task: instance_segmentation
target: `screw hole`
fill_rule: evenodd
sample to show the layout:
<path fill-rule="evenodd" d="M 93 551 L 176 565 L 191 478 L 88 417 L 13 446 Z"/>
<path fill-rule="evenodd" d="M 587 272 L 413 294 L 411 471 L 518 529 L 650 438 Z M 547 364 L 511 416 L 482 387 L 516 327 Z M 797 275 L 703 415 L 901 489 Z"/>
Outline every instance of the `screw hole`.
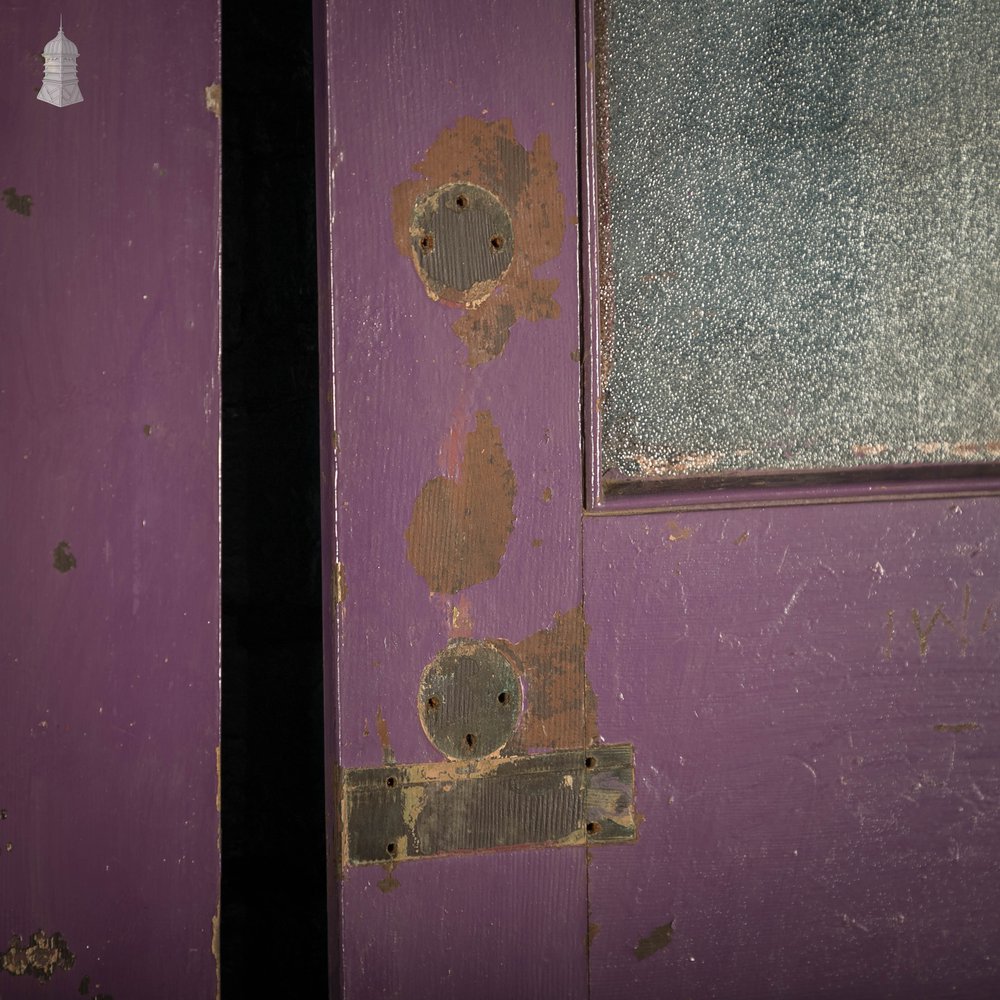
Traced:
<path fill-rule="evenodd" d="M 386 783 L 387 787 L 391 788 L 395 786 L 396 782 L 395 778 L 390 776 L 386 779 Z"/>
<path fill-rule="evenodd" d="M 588 756 L 585 760 L 585 765 L 587 769 L 594 769 L 596 766 L 596 758 L 592 756 Z"/>
<path fill-rule="evenodd" d="M 392 842 L 386 845 L 386 853 L 391 856 L 395 855 L 397 850 L 397 846 L 395 842 Z"/>
<path fill-rule="evenodd" d="M 427 704 L 430 709 L 437 709 L 440 704 L 440 699 L 436 696 L 431 696 L 428 700 Z"/>
<path fill-rule="evenodd" d="M 476 742 L 476 735 L 473 733 L 467 733 L 465 737 L 465 742 L 469 749 L 474 749 Z"/>
<path fill-rule="evenodd" d="M 421 250 L 425 253 L 431 253 L 434 249 L 434 239 L 433 234 L 428 233 L 421 236 L 419 243 Z"/>
<path fill-rule="evenodd" d="M 501 704 L 506 704 L 508 697 L 507 692 L 503 691 L 498 694 L 498 702 Z"/>
<path fill-rule="evenodd" d="M 460 194 L 456 197 L 455 202 L 456 206 L 461 210 L 463 210 L 468 207 L 469 202 L 467 197 L 463 194 Z"/>
<path fill-rule="evenodd" d="M 494 251 L 501 251 L 505 245 L 505 238 L 500 234 L 496 234 L 491 238 L 490 243 Z"/>
<path fill-rule="evenodd" d="M 600 823 L 594 822 L 588 822 L 586 825 L 586 830 L 589 835 L 595 835 L 599 833 L 601 829 Z"/>

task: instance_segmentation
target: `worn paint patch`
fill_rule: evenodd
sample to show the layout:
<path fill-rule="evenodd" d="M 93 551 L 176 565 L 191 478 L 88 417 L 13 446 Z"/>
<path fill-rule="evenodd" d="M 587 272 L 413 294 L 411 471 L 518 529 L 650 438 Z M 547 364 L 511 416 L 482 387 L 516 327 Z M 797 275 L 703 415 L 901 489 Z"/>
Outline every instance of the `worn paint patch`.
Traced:
<path fill-rule="evenodd" d="M 934 731 L 945 733 L 961 733 L 975 731 L 981 728 L 978 722 L 963 722 L 961 723 L 944 723 L 934 724 Z"/>
<path fill-rule="evenodd" d="M 592 946 L 593 942 L 600 930 L 600 925 L 589 921 L 588 926 L 587 943 L 588 949 Z"/>
<path fill-rule="evenodd" d="M 62 934 L 56 932 L 50 935 L 43 930 L 39 930 L 32 934 L 28 942 L 24 942 L 20 935 L 14 935 L 10 940 L 7 950 L 0 954 L 0 968 L 14 976 L 29 976 L 45 981 L 49 981 L 58 969 L 68 970 L 72 968 L 75 961 L 75 957 Z"/>
<path fill-rule="evenodd" d="M 400 886 L 400 882 L 395 878 L 394 874 L 395 862 L 389 862 L 382 865 L 386 873 L 385 877 L 378 882 L 377 886 L 382 893 L 389 893 Z"/>
<path fill-rule="evenodd" d="M 76 558 L 70 550 L 69 543 L 65 541 L 60 541 L 53 551 L 53 567 L 58 571 L 62 573 L 66 573 L 75 568 L 77 564 Z"/>
<path fill-rule="evenodd" d="M 681 527 L 676 520 L 671 520 L 668 524 L 668 541 L 673 542 L 681 541 L 689 539 L 693 533 L 693 529 L 687 526 Z"/>
<path fill-rule="evenodd" d="M 19 195 L 14 187 L 9 187 L 3 190 L 2 194 L 6 207 L 11 211 L 26 217 L 30 216 L 33 202 L 31 196 L 27 195 Z"/>
<path fill-rule="evenodd" d="M 217 119 L 221 120 L 222 106 L 222 92 L 221 83 L 217 82 L 205 87 L 205 105 L 207 110 L 214 115 Z"/>
<path fill-rule="evenodd" d="M 597 738 L 596 697 L 586 675 L 585 662 L 590 629 L 584 618 L 583 608 L 580 606 L 568 612 L 555 614 L 553 627 L 538 632 L 510 646 L 522 674 L 525 688 L 525 705 L 521 726 L 511 742 L 511 749 L 521 750 L 544 747 L 553 749 L 590 746 Z"/>
<path fill-rule="evenodd" d="M 381 706 L 378 706 L 376 716 L 376 726 L 385 764 L 391 764 L 395 762 L 395 756 L 391 744 L 389 731 L 387 723 L 383 715 Z"/>
<path fill-rule="evenodd" d="M 512 259 L 501 280 L 484 299 L 468 308 L 451 327 L 468 349 L 467 363 L 472 367 L 495 358 L 503 351 L 514 323 L 521 318 L 530 321 L 559 317 L 559 306 L 553 296 L 559 282 L 535 278 L 535 268 L 559 254 L 565 231 L 565 208 L 548 135 L 539 135 L 530 151 L 517 142 L 510 119 L 487 121 L 465 116 L 441 134 L 413 169 L 421 177 L 401 182 L 393 191 L 393 221 L 396 244 L 402 254 L 412 259 L 419 275 L 421 269 L 412 233 L 415 206 L 436 189 L 452 183 L 470 183 L 493 193 L 510 216 L 514 246 Z M 440 296 L 426 282 L 424 286 L 433 299 Z"/>
<path fill-rule="evenodd" d="M 453 593 L 497 576 L 514 524 L 513 502 L 517 492 L 516 481 L 499 432 L 487 410 L 476 413 L 476 428 L 467 435 L 463 460 L 457 478 L 437 477 L 427 482 L 418 494 L 406 533 L 407 553 L 410 562 L 432 592 Z"/>
<path fill-rule="evenodd" d="M 338 561 L 334 567 L 334 584 L 333 588 L 335 601 L 336 605 L 343 605 L 346 599 L 347 590 L 346 575 L 344 564 Z"/>
<path fill-rule="evenodd" d="M 668 946 L 671 942 L 673 934 L 673 920 L 657 927 L 648 935 L 640 940 L 635 947 L 634 952 L 636 959 L 642 961 Z"/>

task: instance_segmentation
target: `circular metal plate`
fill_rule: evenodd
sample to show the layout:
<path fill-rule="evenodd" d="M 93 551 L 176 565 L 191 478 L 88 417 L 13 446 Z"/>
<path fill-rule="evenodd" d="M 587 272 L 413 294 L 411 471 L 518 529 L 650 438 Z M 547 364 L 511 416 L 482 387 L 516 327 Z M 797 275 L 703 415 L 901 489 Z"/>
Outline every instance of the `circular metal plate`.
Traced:
<path fill-rule="evenodd" d="M 469 759 L 487 756 L 502 749 L 514 733 L 521 710 L 522 694 L 520 679 L 510 660 L 494 645 L 486 641 L 453 640 L 424 670 L 419 689 L 418 702 L 419 714 L 425 733 L 436 748 L 451 759 Z"/>

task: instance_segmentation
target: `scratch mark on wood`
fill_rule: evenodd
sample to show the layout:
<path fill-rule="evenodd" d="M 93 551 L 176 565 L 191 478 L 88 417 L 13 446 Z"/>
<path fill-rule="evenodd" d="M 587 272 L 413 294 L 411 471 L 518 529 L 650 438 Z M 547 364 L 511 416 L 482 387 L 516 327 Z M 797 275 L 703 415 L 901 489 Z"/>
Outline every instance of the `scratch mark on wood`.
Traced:
<path fill-rule="evenodd" d="M 916 608 L 912 609 L 912 620 L 919 639 L 919 654 L 921 658 L 926 657 L 929 637 L 938 621 L 942 621 L 949 626 L 954 626 L 943 610 L 943 606 L 939 605 L 935 610 L 926 626 L 922 626 L 921 616 Z"/>
<path fill-rule="evenodd" d="M 30 936 L 29 942 L 25 943 L 20 935 L 11 936 L 7 950 L 0 954 L 0 967 L 13 976 L 29 976 L 45 981 L 49 981 L 58 969 L 70 970 L 73 966 L 75 958 L 62 934 L 57 932 L 50 935 L 43 930 L 39 930 Z"/>
<path fill-rule="evenodd" d="M 666 948 L 671 942 L 673 934 L 673 920 L 656 928 L 648 935 L 640 940 L 635 947 L 634 952 L 636 959 L 641 961 Z"/>
<path fill-rule="evenodd" d="M 895 632 L 894 610 L 889 610 L 887 614 L 886 625 L 886 642 L 882 649 L 882 658 L 887 661 L 892 659 L 892 651 Z"/>
<path fill-rule="evenodd" d="M 410 563 L 434 593 L 453 593 L 497 576 L 514 524 L 514 501 L 517 491 L 516 481 L 499 432 L 487 410 L 476 413 L 476 428 L 467 435 L 464 458 L 457 479 L 437 477 L 427 482 L 418 494 L 406 533 L 407 553 Z"/>
<path fill-rule="evenodd" d="M 590 628 L 584 619 L 583 608 L 580 606 L 564 614 L 556 613 L 553 628 L 540 631 L 510 646 L 524 678 L 526 693 L 526 701 L 521 726 L 510 743 L 514 751 L 545 747 L 553 749 L 589 746 L 598 738 L 596 697 L 586 675 L 585 664 Z"/>
<path fill-rule="evenodd" d="M 421 177 L 401 182 L 393 191 L 393 224 L 397 249 L 411 259 L 414 252 L 411 228 L 415 204 L 434 190 L 452 183 L 469 183 L 493 193 L 510 215 L 514 239 L 513 257 L 501 281 L 485 300 L 464 312 L 451 328 L 467 347 L 470 368 L 497 357 L 505 347 L 512 326 L 519 318 L 531 321 L 559 317 L 559 306 L 553 297 L 559 281 L 534 278 L 534 269 L 560 253 L 565 229 L 565 208 L 547 135 L 539 135 L 530 151 L 516 141 L 512 123 L 508 118 L 491 122 L 466 116 L 440 134 L 423 159 L 412 168 Z"/>
<path fill-rule="evenodd" d="M 749 531 L 745 531 L 734 541 L 734 545 L 739 546 L 743 544 L 750 538 Z M 780 565 L 778 571 L 780 573 Z M 787 548 L 785 549 L 786 553 L 787 553 Z"/>

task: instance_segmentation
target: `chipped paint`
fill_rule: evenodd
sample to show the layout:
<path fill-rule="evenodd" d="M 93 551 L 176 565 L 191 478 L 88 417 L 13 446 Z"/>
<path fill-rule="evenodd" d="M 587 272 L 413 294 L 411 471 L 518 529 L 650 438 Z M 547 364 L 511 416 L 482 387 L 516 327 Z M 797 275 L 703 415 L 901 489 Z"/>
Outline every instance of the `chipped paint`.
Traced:
<path fill-rule="evenodd" d="M 395 877 L 393 873 L 397 862 L 387 862 L 382 865 L 386 873 L 384 877 L 376 885 L 382 893 L 389 893 L 400 886 L 400 882 Z"/>
<path fill-rule="evenodd" d="M 30 216 L 33 203 L 31 196 L 27 195 L 19 195 L 14 187 L 7 187 L 2 193 L 6 207 L 11 211 L 26 217 Z"/>
<path fill-rule="evenodd" d="M 476 413 L 476 428 L 467 435 L 464 454 L 457 478 L 437 477 L 426 483 L 417 497 L 406 533 L 408 560 L 433 593 L 453 593 L 497 576 L 514 524 L 514 501 L 517 491 L 516 481 L 499 432 L 487 410 Z"/>
<path fill-rule="evenodd" d="M 9 974 L 15 976 L 29 976 L 45 981 L 49 981 L 58 969 L 69 970 L 74 966 L 75 958 L 62 934 L 57 932 L 50 935 L 43 930 L 39 930 L 32 934 L 28 943 L 24 942 L 20 935 L 11 936 L 7 950 L 0 954 L 0 967 Z"/>
<path fill-rule="evenodd" d="M 964 722 L 960 723 L 941 723 L 935 724 L 933 728 L 937 732 L 954 734 L 975 731 L 980 729 L 979 723 L 973 722 Z"/>
<path fill-rule="evenodd" d="M 333 571 L 334 582 L 333 589 L 335 604 L 339 606 L 345 603 L 347 591 L 346 574 L 345 567 L 342 562 L 337 561 L 334 566 L 334 573 Z"/>
<path fill-rule="evenodd" d="M 205 108 L 219 120 L 221 120 L 222 106 L 222 90 L 221 83 L 217 82 L 205 87 L 204 93 L 205 97 Z"/>
<path fill-rule="evenodd" d="M 558 318 L 559 306 L 553 297 L 559 281 L 535 278 L 534 269 L 559 254 L 565 232 L 565 208 L 548 136 L 539 135 L 530 151 L 517 142 L 510 119 L 488 121 L 464 116 L 440 134 L 423 159 L 412 167 L 420 178 L 403 181 L 393 189 L 393 221 L 396 244 L 401 254 L 412 259 L 414 208 L 434 190 L 455 183 L 472 184 L 493 194 L 509 215 L 514 236 L 514 253 L 502 279 L 451 325 L 454 332 L 467 346 L 467 363 L 472 367 L 496 358 L 503 351 L 515 321 Z M 440 297 L 424 283 L 432 298 Z"/>
<path fill-rule="evenodd" d="M 721 458 L 715 453 L 693 453 L 678 456 L 670 459 L 663 459 L 650 457 L 638 454 L 633 456 L 643 477 L 664 477 L 681 476 L 710 469 L 716 466 Z"/>
<path fill-rule="evenodd" d="M 540 631 L 510 646 L 525 684 L 525 705 L 521 726 L 511 742 L 512 749 L 547 748 L 551 749 L 590 746 L 597 738 L 596 697 L 585 672 L 585 661 L 590 629 L 584 618 L 583 608 L 580 606 L 568 612 L 555 614 L 552 628 Z"/>
<path fill-rule="evenodd" d="M 387 723 L 383 715 L 381 706 L 378 706 L 376 716 L 376 726 L 385 764 L 391 764 L 395 762 L 395 756 L 391 746 L 390 736 Z"/>
<path fill-rule="evenodd" d="M 217 905 L 216 910 L 211 919 L 211 952 L 215 961 L 216 975 L 216 996 L 217 1000 L 221 997 L 221 936 L 220 932 L 221 922 L 221 900 Z"/>
<path fill-rule="evenodd" d="M 641 961 L 666 948 L 671 942 L 673 934 L 673 920 L 657 927 L 648 935 L 640 940 L 634 949 L 635 958 Z"/>
<path fill-rule="evenodd" d="M 668 542 L 675 542 L 689 539 L 693 535 L 693 530 L 689 527 L 681 527 L 675 519 L 668 522 Z"/>
<path fill-rule="evenodd" d="M 76 558 L 70 550 L 69 543 L 65 541 L 60 541 L 53 551 L 53 566 L 59 573 L 66 573 L 78 566 Z"/>

